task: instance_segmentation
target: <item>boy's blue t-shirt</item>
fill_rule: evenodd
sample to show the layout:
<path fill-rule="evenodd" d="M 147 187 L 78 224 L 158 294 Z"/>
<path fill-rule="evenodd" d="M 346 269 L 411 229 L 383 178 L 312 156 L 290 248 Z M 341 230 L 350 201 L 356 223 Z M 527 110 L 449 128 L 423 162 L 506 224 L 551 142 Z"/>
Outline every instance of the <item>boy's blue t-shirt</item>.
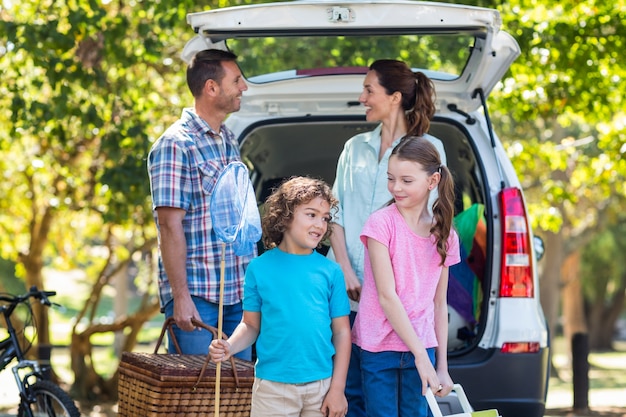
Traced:
<path fill-rule="evenodd" d="M 350 309 L 343 276 L 340 266 L 315 251 L 309 255 L 293 255 L 274 248 L 253 259 L 249 265 L 245 277 L 243 307 L 244 311 L 261 312 L 260 333 L 256 343 L 257 360 L 255 371 L 255 377 L 283 383 L 305 383 L 332 377 L 334 349 L 332 338 L 331 319 L 349 315 Z"/>

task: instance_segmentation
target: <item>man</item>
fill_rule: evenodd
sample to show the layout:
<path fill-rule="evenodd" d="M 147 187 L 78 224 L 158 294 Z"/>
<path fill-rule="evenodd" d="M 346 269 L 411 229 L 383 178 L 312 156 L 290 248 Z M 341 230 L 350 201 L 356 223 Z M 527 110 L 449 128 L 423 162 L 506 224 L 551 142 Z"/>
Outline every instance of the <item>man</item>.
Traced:
<path fill-rule="evenodd" d="M 212 228 L 210 209 L 210 192 L 222 169 L 229 163 L 240 159 L 239 147 L 234 135 L 223 123 L 228 114 L 240 110 L 242 93 L 247 87 L 236 61 L 236 55 L 226 51 L 210 49 L 198 52 L 187 67 L 187 83 L 194 98 L 194 107 L 184 109 L 181 116 L 154 144 L 148 156 L 148 165 L 154 216 L 159 234 L 160 255 L 159 260 L 159 292 L 162 310 L 167 318 L 175 317 L 174 334 L 185 354 L 207 354 L 212 336 L 210 332 L 196 328 L 192 323 L 192 318 L 217 328 L 219 308 L 219 293 L 221 244 Z M 223 332 L 229 336 L 242 318 L 243 279 L 247 265 L 256 252 L 249 256 L 236 256 L 231 245 L 227 245 L 225 255 Z M 237 356 L 250 360 L 250 349 Z M 172 341 L 168 349 L 173 352 Z"/>

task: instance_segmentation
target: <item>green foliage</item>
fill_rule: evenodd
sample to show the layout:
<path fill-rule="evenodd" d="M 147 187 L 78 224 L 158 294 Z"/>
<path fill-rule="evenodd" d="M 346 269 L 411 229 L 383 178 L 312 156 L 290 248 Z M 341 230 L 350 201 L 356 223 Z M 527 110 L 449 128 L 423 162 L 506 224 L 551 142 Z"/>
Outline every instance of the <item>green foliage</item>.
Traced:
<path fill-rule="evenodd" d="M 455 33 L 454 35 L 436 35 L 430 36 L 410 34 L 405 36 L 372 35 L 362 36 L 309 36 L 272 38 L 238 38 L 227 41 L 228 46 L 239 55 L 238 63 L 247 77 L 286 70 L 343 67 L 368 67 L 375 59 L 385 58 L 402 60 L 415 68 L 427 68 L 452 74 L 460 74 L 467 61 L 474 39 L 472 34 Z M 324 51 L 320 53 L 309 53 L 309 51 Z"/>
<path fill-rule="evenodd" d="M 117 259 L 129 255 L 127 246 L 137 246 L 154 236 L 145 161 L 150 146 L 192 100 L 184 81 L 184 64 L 178 56 L 187 40 L 193 36 L 186 22 L 186 13 L 255 2 L 246 0 L 176 1 L 172 0 L 121 2 L 86 0 L 24 0 L 3 2 L 0 6 L 0 166 L 3 177 L 0 186 L 0 256 L 16 262 L 19 253 L 28 254 L 41 248 L 47 263 L 58 268 L 82 267 L 91 278 L 104 266 L 107 258 L 95 250 L 111 239 Z M 626 35 L 626 6 L 623 1 L 556 1 L 516 0 L 505 2 L 478 0 L 473 4 L 500 9 L 504 27 L 519 41 L 522 53 L 490 98 L 490 115 L 521 178 L 534 226 L 542 230 L 561 231 L 573 248 L 582 248 L 584 231 L 615 229 L 626 201 L 626 115 L 623 94 L 626 89 L 626 68 L 621 63 Z M 268 70 L 336 65 L 367 65 L 377 52 L 391 50 L 388 39 L 381 37 L 367 41 L 356 39 L 327 39 L 319 45 L 327 54 L 311 54 L 310 40 L 292 38 L 288 47 L 273 48 L 275 41 L 247 42 L 242 52 L 242 65 Z M 398 58 L 416 57 L 443 70 L 451 70 L 460 56 L 445 57 L 446 52 L 462 50 L 458 39 L 408 39 L 387 53 Z M 606 233 L 589 247 L 589 266 L 611 251 L 619 235 Z M 46 216 L 55 217 L 49 232 L 44 231 Z M 15 275 L 24 277 L 24 264 L 17 263 Z M 618 273 L 614 256 L 604 260 Z"/>
<path fill-rule="evenodd" d="M 1 186 L 3 194 L 0 248 L 5 256 L 14 257 L 18 251 L 28 251 L 37 235 L 33 235 L 46 212 L 54 213 L 58 220 L 53 226 L 51 246 L 47 250 L 50 255 L 75 252 L 67 242 L 98 239 L 105 223 L 152 228 L 145 158 L 150 145 L 175 117 L 187 100 L 181 73 L 182 62 L 176 55 L 184 43 L 185 15 L 190 2 L 166 2 L 128 5 L 111 2 L 49 0 L 43 1 L 5 2 L 0 29 L 0 66 L 5 82 L 0 88 L 0 159 L 5 178 Z M 94 228 L 75 227 L 86 223 L 100 225 Z"/>
<path fill-rule="evenodd" d="M 599 298 L 605 300 L 607 304 L 620 288 L 619 282 L 626 273 L 626 268 L 622 262 L 615 262 L 616 259 L 620 259 L 626 248 L 626 239 L 622 236 L 626 231 L 626 224 L 622 224 L 617 228 L 608 230 L 596 236 L 586 247 L 582 257 L 582 268 L 581 273 L 584 278 L 583 282 L 585 295 L 588 299 L 595 300 Z"/>
<path fill-rule="evenodd" d="M 562 229 L 567 237 L 581 236 L 584 229 L 603 228 L 602 222 L 612 216 L 607 212 L 620 212 L 624 202 L 626 134 L 624 104 L 621 92 L 626 89 L 626 70 L 618 62 L 626 37 L 626 6 L 615 2 L 542 2 L 519 0 L 500 5 L 504 28 L 516 37 L 523 53 L 512 66 L 508 76 L 493 95 L 490 109 L 497 130 L 501 135 L 523 183 L 535 227 L 556 232 Z"/>
<path fill-rule="evenodd" d="M 6 292 L 14 295 L 26 293 L 26 288 L 23 282 L 16 278 L 15 273 L 15 262 L 10 261 L 0 257 L 0 291 Z"/>

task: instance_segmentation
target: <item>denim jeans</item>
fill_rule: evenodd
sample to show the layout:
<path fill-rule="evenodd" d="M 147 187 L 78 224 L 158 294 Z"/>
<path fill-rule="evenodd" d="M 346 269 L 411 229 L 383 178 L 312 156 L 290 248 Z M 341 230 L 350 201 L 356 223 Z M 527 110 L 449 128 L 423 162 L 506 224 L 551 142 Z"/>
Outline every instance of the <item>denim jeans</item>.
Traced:
<path fill-rule="evenodd" d="M 363 394 L 361 370 L 361 361 L 360 356 L 361 348 L 352 343 L 352 348 L 346 382 L 345 395 L 348 402 L 348 411 L 345 417 L 366 417 L 365 406 L 365 402 Z M 356 314 L 356 312 L 350 312 L 350 325 L 353 325 Z"/>
<path fill-rule="evenodd" d="M 415 357 L 409 352 L 398 352 L 388 351 L 375 353 L 361 350 L 361 368 L 366 409 L 368 417 L 426 417 L 430 414 L 426 398 L 421 394 L 422 384 L 415 365 Z M 435 349 L 430 347 L 427 351 L 431 361 L 434 365 L 435 357 Z"/>
<path fill-rule="evenodd" d="M 205 329 L 197 329 L 191 332 L 183 331 L 175 325 L 173 327 L 174 334 L 183 353 L 186 354 L 200 354 L 204 355 L 208 354 L 208 347 L 213 338 L 212 333 Z M 218 320 L 219 304 L 212 303 L 197 297 L 192 298 L 203 323 L 218 328 Z M 230 336 L 241 321 L 243 312 L 241 303 L 231 305 L 223 305 L 223 333 Z M 236 357 L 247 360 L 251 360 L 251 349 L 250 347 L 235 355 Z M 166 319 L 173 316 L 173 300 L 165 306 L 165 315 Z M 173 343 L 170 339 L 168 346 L 168 352 L 175 353 L 176 351 Z"/>

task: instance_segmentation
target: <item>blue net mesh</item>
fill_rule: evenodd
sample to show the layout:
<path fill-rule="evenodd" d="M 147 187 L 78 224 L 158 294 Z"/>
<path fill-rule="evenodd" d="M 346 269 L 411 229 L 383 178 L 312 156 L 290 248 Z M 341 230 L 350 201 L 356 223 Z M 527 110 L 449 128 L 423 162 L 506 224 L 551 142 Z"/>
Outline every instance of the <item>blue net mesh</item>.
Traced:
<path fill-rule="evenodd" d="M 261 237 L 262 233 L 259 214 L 254 193 L 246 166 L 240 162 L 230 162 L 220 174 L 211 194 L 210 206 L 213 228 L 219 239 L 225 243 L 232 243 L 235 253 L 240 256 L 252 253 L 256 243 Z"/>

